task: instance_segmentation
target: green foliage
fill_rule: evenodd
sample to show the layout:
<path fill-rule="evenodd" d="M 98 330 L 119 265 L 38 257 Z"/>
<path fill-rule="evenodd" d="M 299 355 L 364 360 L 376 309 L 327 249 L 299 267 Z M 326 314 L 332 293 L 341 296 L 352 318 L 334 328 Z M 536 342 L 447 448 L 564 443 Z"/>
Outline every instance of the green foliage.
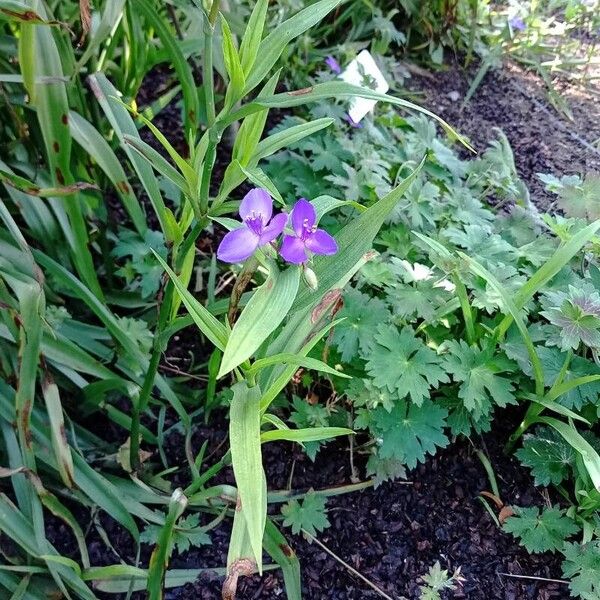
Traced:
<path fill-rule="evenodd" d="M 361 428 L 368 428 L 379 442 L 377 453 L 379 457 L 385 460 L 392 459 L 405 463 L 409 468 L 414 468 L 418 462 L 424 462 L 426 455 L 435 453 L 438 447 L 445 447 L 449 441 L 443 432 L 447 410 L 427 400 L 419 405 L 402 400 L 397 400 L 391 412 L 382 407 L 373 410 L 359 409 L 354 426 Z"/>
<path fill-rule="evenodd" d="M 545 302 L 546 309 L 540 313 L 551 323 L 557 327 L 560 338 L 559 347 L 564 351 L 571 349 L 576 350 L 581 343 L 591 348 L 600 348 L 600 293 L 590 284 L 585 284 L 580 287 L 569 286 L 567 291 L 554 291 L 546 293 Z"/>
<path fill-rule="evenodd" d="M 327 427 L 330 423 L 330 414 L 326 407 L 318 403 L 312 404 L 294 395 L 292 402 L 292 410 L 290 416 L 290 421 L 295 424 L 298 429 L 304 428 Z M 317 453 L 323 442 L 315 441 L 304 443 L 304 449 L 308 456 L 314 461 Z"/>
<path fill-rule="evenodd" d="M 558 485 L 569 508 L 524 509 L 506 525 L 532 551 L 562 549 L 574 594 L 598 596 L 592 576 L 598 556 L 598 440 L 591 431 L 598 423 L 600 301 L 596 230 L 584 221 L 598 215 L 597 176 L 545 177 L 567 217 L 539 216 L 532 208 L 509 145 L 502 133 L 478 158 L 465 160 L 436 132 L 435 115 L 406 117 L 382 102 L 357 130 L 344 122 L 345 99 L 357 92 L 323 71 L 311 73 L 310 90 L 277 93 L 280 57 L 285 58 L 284 76 L 307 88 L 304 76 L 324 49 L 310 46 L 346 39 L 338 57 L 344 63 L 366 39 L 376 55 L 390 49 L 425 53 L 438 64 L 446 46 L 472 53 L 483 35 L 525 48 L 522 39 L 482 3 L 352 2 L 291 2 L 276 8 L 262 0 L 251 6 L 199 2 L 171 4 L 99 0 L 93 3 L 92 27 L 78 45 L 71 43 L 86 2 L 3 2 L 19 10 L 2 14 L 1 74 L 0 175 L 0 420 L 2 464 L 6 467 L 0 532 L 15 544 L 11 561 L 27 574 L 19 583 L 8 570 L 0 586 L 15 597 L 94 597 L 94 591 L 145 591 L 150 599 L 198 574 L 169 572 L 170 554 L 210 542 L 209 531 L 234 514 L 225 583 L 234 587 L 241 567 L 262 566 L 263 549 L 282 567 L 289 597 L 300 598 L 299 566 L 267 510 L 268 493 L 261 455 L 263 445 L 274 439 L 300 440 L 312 460 L 328 436 L 345 434 L 353 421 L 359 452 L 368 454 L 365 474 L 378 484 L 399 477 L 449 443 L 449 437 L 489 431 L 496 414 L 509 403 L 532 401 L 517 437 L 538 421 L 548 424 L 525 437 L 518 456 L 540 485 Z M 245 178 L 268 188 L 285 208 L 301 196 L 319 200 L 321 226 L 337 236 L 340 252 L 311 262 L 317 290 L 309 289 L 298 267 L 283 267 L 274 247 L 266 245 L 245 268 L 223 268 L 207 249 L 231 223 Z M 147 569 L 121 564 L 91 568 L 82 527 L 62 500 L 77 504 L 77 516 L 104 510 L 131 536 L 134 553 L 139 541 L 155 545 Z M 327 528 L 326 496 L 312 492 L 283 506 L 284 525 L 313 536 Z M 230 449 L 217 461 L 208 445 L 196 448 L 192 431 L 218 407 L 230 411 Z M 77 555 L 61 556 L 46 539 L 48 510 L 63 521 L 77 539 Z M 156 115 L 178 95 L 185 138 L 156 129 Z M 422 597 L 432 599 L 461 581 L 435 565 L 423 579 Z M 137 91 L 151 68 L 167 64 L 153 104 L 145 107 Z M 409 74 L 393 57 L 376 56 L 395 90 Z M 265 136 L 269 107 L 297 107 L 310 100 L 310 108 L 296 110 Z M 175 336 L 191 324 L 197 326 L 189 368 Z M 505 298 L 513 299 L 524 325 L 517 332 Z M 165 451 L 171 436 L 181 441 L 181 462 Z M 213 479 L 232 465 L 236 487 Z M 586 545 L 563 543 L 580 528 Z M 419 109 L 402 98 L 387 97 L 397 107 Z M 217 178 L 216 161 L 233 155 Z M 526 14 L 528 27 L 537 27 L 534 16 Z M 98 424 L 111 426 L 105 440 Z M 471 27 L 485 21 L 485 32 Z"/>
<path fill-rule="evenodd" d="M 192 547 L 198 547 L 204 545 L 211 544 L 210 536 L 199 525 L 200 515 L 193 513 L 179 519 L 174 528 L 171 540 L 171 548 L 169 552 L 174 550 L 180 554 L 186 552 Z M 140 541 L 147 544 L 153 545 L 157 543 L 161 531 L 161 527 L 154 525 L 148 525 L 140 535 Z"/>
<path fill-rule="evenodd" d="M 342 360 L 346 362 L 359 354 L 366 355 L 372 347 L 375 332 L 380 324 L 388 321 L 390 316 L 385 303 L 378 298 L 366 295 L 354 288 L 349 288 L 344 297 L 344 305 L 338 316 L 345 320 L 335 329 L 334 340 L 341 354 Z"/>
<path fill-rule="evenodd" d="M 404 327 L 400 332 L 385 325 L 379 325 L 374 339 L 375 343 L 369 355 L 366 367 L 375 387 L 397 393 L 398 400 L 408 395 L 413 403 L 420 407 L 428 396 L 431 387 L 436 387 L 442 382 L 449 382 L 448 378 L 441 366 L 441 361 L 434 351 L 427 347 L 415 334 L 411 327 Z"/>
<path fill-rule="evenodd" d="M 490 412 L 493 402 L 501 407 L 516 403 L 513 384 L 510 379 L 501 376 L 500 373 L 513 371 L 513 365 L 503 356 L 494 357 L 489 350 L 469 345 L 463 340 L 449 340 L 445 345 L 449 352 L 445 356 L 445 370 L 452 375 L 454 381 L 460 382 L 458 395 L 463 400 L 465 408 L 472 413 L 473 418 L 477 420 Z"/>
<path fill-rule="evenodd" d="M 573 449 L 553 428 L 540 428 L 533 434 L 528 434 L 524 437 L 522 449 L 517 450 L 516 454 L 522 464 L 531 469 L 536 485 L 547 486 L 551 484 L 558 485 L 568 478 L 575 463 L 575 453 Z"/>
<path fill-rule="evenodd" d="M 539 553 L 560 550 L 566 539 L 579 531 L 577 524 L 569 517 L 565 515 L 565 511 L 555 507 L 540 510 L 536 507 L 515 507 L 516 515 L 508 518 L 503 526 L 504 530 L 519 539 L 520 543 L 531 553 Z"/>
<path fill-rule="evenodd" d="M 306 494 L 302 501 L 292 500 L 285 504 L 281 508 L 281 512 L 284 517 L 283 525 L 291 528 L 293 533 L 297 534 L 304 530 L 311 536 L 315 536 L 330 526 L 329 520 L 326 515 L 326 497 L 311 491 Z"/>
<path fill-rule="evenodd" d="M 580 597 L 585 600 L 598 600 L 600 597 L 600 581 L 598 574 L 600 571 L 600 540 L 586 544 L 572 543 L 566 543 L 563 551 L 565 559 L 562 566 L 564 576 L 570 578 L 569 588 L 572 596 Z"/>
<path fill-rule="evenodd" d="M 544 182 L 549 190 L 558 194 L 558 205 L 569 217 L 582 218 L 590 220 L 600 219 L 600 175 L 592 173 L 586 175 L 583 180 L 576 176 L 572 176 L 564 177 L 559 180 L 546 178 Z"/>
<path fill-rule="evenodd" d="M 460 573 L 460 567 L 451 576 L 447 569 L 442 569 L 438 560 L 432 567 L 430 567 L 429 572 L 421 577 L 424 583 L 419 589 L 420 596 L 420 600 L 441 600 L 442 596 L 441 592 L 445 590 L 451 591 L 456 589 L 456 587 L 462 583 L 463 579 Z"/>
<path fill-rule="evenodd" d="M 142 298 L 150 298 L 155 296 L 158 291 L 163 273 L 163 269 L 152 254 L 148 252 L 148 248 L 154 249 L 164 260 L 167 255 L 164 239 L 160 232 L 149 230 L 142 236 L 130 230 L 120 229 L 111 255 L 118 259 L 126 259 L 121 267 L 117 270 L 117 274 L 124 278 L 128 289 L 132 291 L 140 290 Z"/>

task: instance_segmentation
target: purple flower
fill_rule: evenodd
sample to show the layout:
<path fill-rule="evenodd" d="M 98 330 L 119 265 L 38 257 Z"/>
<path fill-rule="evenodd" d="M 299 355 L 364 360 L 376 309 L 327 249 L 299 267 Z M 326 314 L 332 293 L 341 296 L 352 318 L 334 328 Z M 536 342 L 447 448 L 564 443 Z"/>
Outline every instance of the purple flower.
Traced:
<path fill-rule="evenodd" d="M 285 235 L 280 250 L 280 254 L 286 261 L 296 264 L 305 263 L 309 257 L 308 252 L 323 255 L 331 255 L 336 253 L 338 249 L 337 243 L 331 235 L 316 226 L 316 213 L 312 204 L 303 198 L 296 202 L 291 213 L 291 224 L 295 235 Z"/>
<path fill-rule="evenodd" d="M 519 31 L 523 31 L 526 29 L 526 25 L 524 21 L 519 17 L 515 16 L 508 20 L 508 22 L 512 29 Z"/>
<path fill-rule="evenodd" d="M 354 120 L 350 115 L 348 112 L 344 117 L 344 120 L 348 122 L 349 123 L 351 127 L 356 128 L 358 129 L 363 127 L 363 124 L 359 122 L 354 121 Z"/>
<path fill-rule="evenodd" d="M 325 62 L 326 64 L 332 72 L 336 74 L 341 74 L 342 70 L 338 62 L 333 56 L 330 55 L 326 57 Z"/>
<path fill-rule="evenodd" d="M 239 209 L 239 213 L 243 223 L 241 227 L 231 231 L 224 236 L 217 250 L 217 256 L 220 260 L 231 263 L 237 263 L 246 260 L 260 247 L 269 243 L 279 236 L 284 229 L 288 215 L 284 212 L 272 217 L 273 205 L 272 198 L 266 190 L 261 188 L 255 188 L 248 192 L 242 200 Z"/>

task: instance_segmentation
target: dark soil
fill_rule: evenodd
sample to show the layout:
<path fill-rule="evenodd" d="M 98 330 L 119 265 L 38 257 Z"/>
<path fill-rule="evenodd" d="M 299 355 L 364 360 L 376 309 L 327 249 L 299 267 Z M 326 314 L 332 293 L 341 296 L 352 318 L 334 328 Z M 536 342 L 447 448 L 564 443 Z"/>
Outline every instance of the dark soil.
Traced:
<path fill-rule="evenodd" d="M 561 576 L 560 557 L 550 554 L 530 555 L 510 536 L 498 528 L 478 498 L 481 492 L 490 492 L 489 479 L 474 449 L 483 449 L 492 463 L 502 499 L 506 505 L 539 505 L 549 500 L 544 491 L 533 487 L 529 474 L 503 452 L 502 446 L 520 416 L 514 411 L 498 414 L 496 431 L 470 443 L 465 440 L 455 442 L 408 474 L 408 480 L 382 484 L 377 488 L 331 497 L 328 502 L 328 517 L 332 526 L 318 537 L 326 547 L 394 599 L 419 597 L 420 578 L 437 561 L 452 572 L 460 568 L 464 583 L 445 598 L 521 600 L 549 600 L 569 597 L 566 584 L 514 577 L 521 576 L 557 579 Z M 331 444 L 318 455 L 315 464 L 295 445 L 273 444 L 265 446 L 264 455 L 269 489 L 316 490 L 349 484 L 351 480 L 349 448 L 342 442 Z M 302 566 L 303 598 L 310 600 L 332 599 L 337 600 L 375 599 L 382 597 L 320 547 L 286 531 L 289 542 L 298 555 Z M 93 565 L 113 564 L 121 560 L 131 563 L 135 558 L 131 538 L 109 517 L 102 514 L 88 536 L 90 554 Z M 170 568 L 216 568 L 225 565 L 230 525 L 225 523 L 211 533 L 212 545 L 193 549 L 181 556 L 173 555 Z M 286 598 L 280 572 L 274 571 L 239 580 L 238 600 Z M 194 583 L 167 592 L 167 600 L 220 599 L 222 578 L 207 573 Z M 222 453 L 226 428 L 222 414 L 217 413 L 210 427 L 197 426 L 192 445 L 196 451 L 205 440 L 209 440 L 209 452 Z M 170 465 L 184 466 L 184 437 L 174 432 L 166 441 L 165 448 Z M 73 548 L 66 529 L 57 525 L 48 532 L 52 539 Z M 363 480 L 364 456 L 354 454 L 355 463 Z M 217 478 L 223 483 L 233 481 L 230 469 Z M 174 485 L 185 485 L 189 482 L 183 474 L 175 477 Z M 146 565 L 152 548 L 143 546 L 142 561 Z M 104 530 L 113 547 L 108 548 L 98 531 Z"/>
<path fill-rule="evenodd" d="M 541 209 L 549 209 L 556 196 L 547 193 L 536 173 L 551 173 L 555 175 L 581 174 L 600 171 L 600 150 L 592 145 L 600 139 L 600 108 L 597 97 L 580 87 L 559 84 L 562 96 L 572 111 L 574 120 L 570 121 L 549 104 L 545 87 L 538 77 L 513 64 L 507 64 L 504 69 L 488 72 L 468 103 L 460 109 L 477 69 L 466 70 L 455 65 L 435 73 L 418 73 L 407 82 L 410 89 L 423 95 L 416 100 L 437 114 L 469 138 L 478 152 L 482 152 L 496 136 L 494 129 L 500 127 L 507 137 L 513 150 L 518 174 L 528 186 L 532 201 Z"/>
<path fill-rule="evenodd" d="M 330 498 L 327 509 L 331 527 L 319 536 L 320 542 L 394 599 L 419 597 L 420 578 L 437 561 L 450 572 L 460 568 L 464 581 L 459 589 L 447 594 L 446 598 L 522 600 L 568 599 L 567 585 L 517 576 L 557 579 L 561 576 L 560 557 L 550 554 L 532 556 L 498 528 L 478 498 L 481 491 L 491 491 L 487 475 L 470 442 L 459 440 L 408 474 L 408 480 Z M 556 126 L 557 115 L 543 110 L 515 86 L 516 80 L 541 103 L 545 103 L 542 91 L 534 89 L 526 76 L 516 72 L 490 73 L 464 111 L 460 112 L 460 101 L 453 101 L 447 93 L 457 90 L 462 100 L 470 81 L 460 70 L 455 69 L 429 76 L 414 77 L 411 86 L 425 91 L 424 103 L 471 138 L 480 151 L 494 135 L 492 127 L 501 126 L 513 146 L 518 170 L 541 206 L 550 201 L 535 178 L 535 172 L 573 173 L 600 169 L 600 157 L 576 144 L 567 132 Z M 350 454 L 343 441 L 326 446 L 313 464 L 296 445 L 268 444 L 264 450 L 269 489 L 318 490 L 351 483 Z M 350 600 L 382 597 L 319 546 L 285 532 L 302 565 L 303 597 L 307 600 Z M 508 505 L 538 505 L 548 500 L 533 485 L 529 474 L 501 451 L 504 442 L 521 415 L 508 412 L 497 416 L 495 433 L 473 441 L 475 447 L 486 450 L 496 474 L 502 499 Z M 100 515 L 88 534 L 90 557 L 94 566 L 134 561 L 134 550 L 130 537 L 107 515 Z M 212 545 L 193 549 L 171 559 L 170 568 L 216 568 L 225 565 L 231 524 L 226 523 L 211 532 Z M 286 598 L 279 570 L 239 580 L 238 600 Z M 208 575 L 182 588 L 166 592 L 167 600 L 220 599 L 222 578 Z M 192 448 L 196 453 L 205 439 L 209 441 L 209 451 L 218 455 L 226 430 L 224 421 L 217 417 L 210 429 L 197 425 Z M 590 142 L 600 136 L 598 120 L 590 117 L 599 110 L 592 102 L 583 101 L 572 109 L 581 118 L 589 119 L 589 126 L 579 130 L 579 134 Z M 158 127 L 172 134 L 174 143 L 181 143 L 179 109 L 174 105 L 159 115 Z M 174 365 L 185 370 L 190 351 L 196 350 L 193 331 L 181 331 Z M 170 465 L 185 465 L 183 436 L 175 431 L 165 442 Z M 75 548 L 65 528 L 51 522 L 49 536 L 60 547 Z M 360 477 L 364 479 L 364 456 L 354 456 Z M 151 548 L 144 546 L 141 562 L 147 564 Z M 122 443 L 125 431 L 114 431 L 114 439 Z M 184 474 L 173 477 L 178 486 L 186 483 Z M 232 481 L 231 471 L 221 474 L 221 481 Z M 103 530 L 112 546 L 111 550 L 99 534 Z M 224 166 L 218 166 L 215 174 L 217 182 Z M 97 422 L 98 430 L 107 425 Z"/>

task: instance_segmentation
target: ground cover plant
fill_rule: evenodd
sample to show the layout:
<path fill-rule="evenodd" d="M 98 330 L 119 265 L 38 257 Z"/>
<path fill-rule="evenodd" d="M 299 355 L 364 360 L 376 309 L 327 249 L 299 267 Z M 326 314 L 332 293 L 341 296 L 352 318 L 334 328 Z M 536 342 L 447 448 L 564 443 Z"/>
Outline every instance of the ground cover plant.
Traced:
<path fill-rule="evenodd" d="M 195 1 L 162 6 L 152 1 L 89 3 L 44 2 L 0 2 L 3 121 L 0 162 L 0 240 L 2 488 L 0 586 L 13 597 L 91 597 L 139 592 L 155 599 L 215 568 L 223 577 L 223 598 L 234 598 L 240 577 L 280 567 L 289 599 L 301 597 L 301 569 L 288 538 L 299 533 L 314 541 L 329 524 L 326 495 L 345 490 L 311 491 L 292 498 L 267 487 L 261 448 L 278 441 L 297 443 L 314 459 L 330 438 L 346 438 L 357 461 L 364 460 L 367 481 L 347 486 L 347 492 L 401 477 L 459 435 L 476 441 L 507 405 L 519 406 L 524 417 L 507 443 L 540 486 L 551 487 L 546 506 L 514 506 L 506 502 L 484 451 L 492 493 L 481 497 L 483 509 L 531 552 L 560 552 L 573 597 L 598 598 L 600 456 L 597 429 L 599 322 L 595 179 L 544 175 L 547 186 L 559 196 L 564 216 L 537 213 L 515 171 L 510 147 L 502 135 L 478 157 L 470 154 L 469 143 L 434 115 L 399 97 L 352 86 L 335 77 L 347 57 L 342 53 L 320 58 L 319 73 L 286 68 L 300 60 L 290 45 L 313 26 L 331 27 L 332 15 L 354 17 L 337 0 L 322 0 L 288 14 L 259 1 L 248 10 Z M 225 521 L 232 523 L 227 564 L 170 569 L 171 555 L 211 543 L 211 534 Z M 109 514 L 130 537 L 133 560 L 94 564 L 87 542 L 92 529 L 111 547 L 100 513 Z M 436 598 L 462 584 L 460 570 L 451 575 L 437 563 L 422 577 L 421 598 Z M 169 64 L 177 78 L 143 109 L 136 100 L 148 71 Z M 193 436 L 201 426 L 211 428 L 225 412 L 229 434 L 221 453 L 214 455 Z M 375 117 L 357 125 L 346 120 L 347 100 L 358 95 L 380 101 Z M 155 127 L 154 117 L 177 97 L 183 135 Z M 180 365 L 165 360 L 169 350 L 193 326 L 193 358 Z M 60 521 L 73 545 L 47 535 L 48 523 Z M 174 464 L 165 447 L 176 439 L 183 461 Z M 283 110 L 275 127 L 268 126 L 271 110 Z M 380 51 L 398 34 L 387 27 Z M 469 159 L 450 146 L 458 140 Z"/>
<path fill-rule="evenodd" d="M 67 22 L 81 17 L 84 37 L 92 25 L 89 4 L 50 7 L 39 3 L 3 2 L 1 11 L 7 35 L 4 81 L 15 98 L 4 95 L 14 118 L 5 124 L 8 156 L 1 175 L 11 206 L 2 205 L 3 373 L 5 476 L 11 483 L 10 495 L 3 495 L 3 531 L 16 545 L 3 572 L 3 584 L 11 594 L 42 597 L 54 586 L 68 597 L 95 597 L 86 581 L 105 591 L 147 589 L 149 597 L 161 597 L 163 588 L 196 576 L 192 573 L 165 573 L 174 544 L 201 543 L 212 524 L 199 528 L 199 515 L 184 518 L 186 534 L 177 534 L 176 526 L 188 505 L 213 516 L 212 526 L 233 515 L 233 529 L 223 596 L 234 596 L 238 577 L 262 568 L 262 547 L 283 567 L 291 597 L 300 595 L 296 561 L 282 550 L 284 539 L 266 514 L 266 485 L 261 463 L 261 444 L 272 440 L 313 441 L 353 432 L 346 428 L 291 429 L 266 409 L 299 366 L 337 373 L 307 353 L 332 326 L 320 322 L 328 309 L 326 292 L 345 283 L 362 262 L 383 219 L 404 192 L 411 176 L 334 238 L 317 226 L 317 217 L 341 204 L 328 198 L 296 202 L 289 214 L 291 226 L 278 250 L 272 243 L 282 234 L 289 215 L 283 211 L 271 219 L 273 198 L 284 204 L 274 185 L 258 169 L 259 160 L 331 123 L 331 119 L 319 119 L 260 141 L 269 107 L 292 106 L 321 98 L 369 95 L 417 110 L 412 104 L 338 82 L 295 93 L 274 94 L 279 74 L 268 76 L 289 40 L 327 15 L 339 2 L 326 0 L 298 13 L 263 38 L 267 2 L 257 2 L 238 45 L 216 1 L 206 10 L 199 2 L 187 7 L 187 26 L 202 32 L 202 112 L 192 69 L 163 17 L 149 1 L 127 6 L 105 3 L 92 39 L 81 55 L 72 49 Z M 187 318 L 178 314 L 181 303 L 211 346 L 205 404 L 209 405 L 218 380 L 233 372 L 230 403 L 230 452 L 201 472 L 204 450 L 194 454 L 189 443 L 192 421 L 181 392 L 157 370 L 167 341 Z M 177 72 L 183 99 L 187 157 L 179 154 L 147 117 L 123 100 L 100 66 L 122 60 L 120 82 L 126 98 L 136 91 L 146 69 L 167 57 Z M 87 506 L 101 507 L 128 530 L 139 554 L 139 519 L 159 528 L 142 539 L 156 541 L 147 572 L 136 565 L 91 566 L 81 525 L 73 512 Z M 188 292 L 197 238 L 212 222 L 233 230 L 220 242 L 218 256 L 229 263 L 248 260 L 233 285 L 225 322 L 219 318 L 223 309 L 209 310 Z M 161 444 L 167 404 L 185 434 L 191 481 L 185 490 L 175 488 L 145 461 L 140 442 Z M 63 405 L 71 398 L 75 417 L 103 410 L 130 434 L 116 460 L 131 478 L 95 471 L 87 461 L 104 446 L 102 441 L 70 418 Z M 113 236 L 93 180 L 101 172 L 115 185 L 134 231 L 122 234 L 112 253 Z M 47 512 L 62 520 L 76 538 L 80 555 L 75 559 L 61 555 L 45 535 Z M 240 120 L 230 161 L 214 197 L 210 194 L 211 176 L 223 131 Z M 238 488 L 205 485 L 228 464 L 232 464 Z M 135 189 L 102 131 L 111 131 L 137 180 Z M 170 161 L 138 137 L 136 119 L 151 130 Z M 180 197 L 174 210 L 165 203 L 155 171 Z M 257 185 L 239 203 L 227 199 L 247 177 Z M 142 423 L 142 416 L 159 403 L 157 434 Z M 247 300 L 242 294 L 255 273 L 263 282 Z M 153 37 L 139 47 L 139 31 L 153 32 L 163 54 L 157 56 Z M 82 68 L 93 57 L 95 65 L 87 79 L 93 100 L 84 85 Z M 226 84 L 215 90 L 213 71 L 216 58 Z M 111 265 L 110 255 L 130 258 L 118 273 Z M 306 266 L 308 253 L 332 258 Z M 125 411 L 110 404 L 114 395 L 126 399 Z M 257 98 L 240 105 L 241 100 L 263 84 Z M 124 294 L 117 291 L 119 275 L 128 283 Z M 72 153 L 73 140 L 90 155 Z M 227 218 L 237 208 L 243 223 Z M 138 197 L 142 191 L 148 199 L 143 209 Z M 151 509 L 152 505 L 166 505 L 166 512 Z M 148 228 L 150 214 L 159 227 Z M 201 112 L 205 127 L 198 137 Z M 95 226 L 91 237 L 86 218 Z M 294 266 L 285 268 L 278 255 Z"/>
<path fill-rule="evenodd" d="M 532 472 L 539 485 L 558 485 L 561 497 L 568 500 L 568 509 L 549 508 L 539 515 L 536 508 L 517 509 L 511 517 L 502 516 L 507 530 L 519 536 L 531 552 L 571 549 L 564 541 L 580 531 L 583 548 L 593 557 L 598 515 L 598 439 L 593 430 L 598 418 L 597 395 L 598 370 L 594 358 L 596 319 L 594 311 L 596 292 L 593 246 L 582 256 L 584 239 L 592 240 L 598 225 L 575 217 L 565 218 L 539 214 L 529 203 L 526 189 L 516 175 L 510 149 L 502 136 L 477 160 L 461 161 L 436 135 L 433 123 L 422 117 L 399 119 L 395 114 L 382 114 L 376 123 L 354 131 L 323 132 L 270 160 L 268 169 L 293 188 L 314 185 L 315 179 L 343 187 L 349 199 L 383 192 L 392 185 L 394 170 L 414 161 L 424 147 L 429 151 L 429 160 L 376 238 L 375 247 L 383 252 L 363 268 L 354 285 L 344 292 L 340 323 L 333 334 L 334 361 L 347 365 L 354 378 L 346 384 L 336 382 L 336 391 L 348 399 L 355 430 L 367 430 L 370 435 L 368 471 L 379 480 L 405 475 L 405 466 L 413 467 L 458 434 L 470 436 L 491 429 L 494 410 L 519 402 L 531 403 L 522 423 L 507 444 L 511 448 L 526 434 L 517 456 Z M 349 406 L 334 402 L 327 411 L 295 401 L 293 409 L 296 420 L 318 417 L 321 424 L 348 420 L 338 416 Z M 574 180 L 569 211 L 581 216 L 587 201 L 581 181 Z M 369 156 L 373 162 L 357 170 L 343 160 L 357 154 Z M 345 150 L 335 162 L 325 150 L 333 147 Z M 397 161 L 399 145 L 406 153 Z M 509 205 L 510 212 L 497 209 Z M 573 480 L 574 488 L 563 486 Z"/>

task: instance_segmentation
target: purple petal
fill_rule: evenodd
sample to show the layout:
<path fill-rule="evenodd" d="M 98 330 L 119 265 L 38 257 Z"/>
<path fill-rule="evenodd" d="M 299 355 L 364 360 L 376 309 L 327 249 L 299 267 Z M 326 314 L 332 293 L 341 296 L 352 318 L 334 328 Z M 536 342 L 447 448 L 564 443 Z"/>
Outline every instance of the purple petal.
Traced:
<path fill-rule="evenodd" d="M 333 237 L 325 231 L 321 229 L 318 229 L 304 241 L 306 246 L 312 253 L 323 255 L 331 255 L 336 253 L 338 249 L 337 243 Z"/>
<path fill-rule="evenodd" d="M 252 255 L 259 245 L 259 237 L 252 231 L 245 226 L 229 232 L 225 235 L 220 244 L 217 251 L 217 257 L 224 262 L 235 263 L 242 262 Z"/>
<path fill-rule="evenodd" d="M 272 241 L 281 234 L 287 222 L 288 216 L 286 213 L 281 213 L 274 216 L 268 225 L 264 228 L 260 238 L 260 246 L 264 245 Z"/>
<path fill-rule="evenodd" d="M 305 199 L 302 198 L 297 201 L 292 210 L 291 219 L 293 229 L 298 236 L 302 236 L 304 232 L 314 226 L 316 219 L 316 213 L 312 204 Z"/>
<path fill-rule="evenodd" d="M 295 264 L 300 264 L 306 262 L 308 259 L 303 241 L 299 237 L 285 235 L 280 250 L 280 255 L 288 262 Z"/>
<path fill-rule="evenodd" d="M 347 113 L 344 118 L 353 128 L 362 128 L 363 124 L 359 122 L 354 121 L 354 119 L 349 115 L 351 114 Z"/>
<path fill-rule="evenodd" d="M 326 65 L 327 65 L 332 72 L 336 74 L 340 74 L 341 72 L 341 68 L 337 60 L 332 56 L 328 56 L 325 60 Z"/>
<path fill-rule="evenodd" d="M 515 17 L 510 18 L 509 23 L 513 29 L 520 31 L 522 31 L 526 29 L 526 24 L 520 17 L 516 16 Z"/>
<path fill-rule="evenodd" d="M 254 188 L 245 195 L 240 204 L 239 211 L 241 217 L 244 222 L 247 218 L 260 215 L 262 218 L 262 223 L 265 224 L 271 219 L 273 204 L 272 199 L 267 190 L 260 188 Z"/>

